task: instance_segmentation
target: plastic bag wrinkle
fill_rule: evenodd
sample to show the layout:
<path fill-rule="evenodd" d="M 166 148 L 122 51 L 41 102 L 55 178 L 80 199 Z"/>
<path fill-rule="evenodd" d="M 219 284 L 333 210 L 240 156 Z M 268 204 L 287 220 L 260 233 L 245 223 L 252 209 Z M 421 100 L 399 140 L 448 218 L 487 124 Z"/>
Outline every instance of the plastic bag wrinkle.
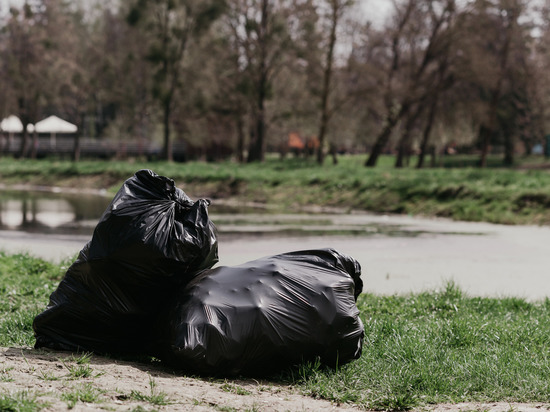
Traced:
<path fill-rule="evenodd" d="M 355 302 L 355 295 L 361 292 L 360 267 L 354 260 L 331 249 L 301 251 L 267 257 L 233 267 L 220 267 L 203 271 L 177 294 L 159 333 L 160 357 L 171 364 L 192 372 L 211 375 L 262 374 L 317 357 L 329 365 L 346 363 L 360 356 L 364 331 Z"/>

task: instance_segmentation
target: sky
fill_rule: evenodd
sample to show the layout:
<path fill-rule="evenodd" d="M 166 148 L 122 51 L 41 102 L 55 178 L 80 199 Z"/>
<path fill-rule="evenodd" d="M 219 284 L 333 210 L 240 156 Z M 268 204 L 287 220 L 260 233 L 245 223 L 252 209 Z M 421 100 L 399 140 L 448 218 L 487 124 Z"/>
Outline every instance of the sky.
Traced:
<path fill-rule="evenodd" d="M 365 13 L 367 19 L 372 22 L 376 24 L 380 24 L 387 17 L 391 11 L 393 7 L 392 1 L 388 0 L 357 0 L 357 3 Z"/>
<path fill-rule="evenodd" d="M 20 5 L 24 2 L 21 0 L 0 0 L 0 12 L 1 14 L 5 14 L 9 9 L 10 4 Z"/>

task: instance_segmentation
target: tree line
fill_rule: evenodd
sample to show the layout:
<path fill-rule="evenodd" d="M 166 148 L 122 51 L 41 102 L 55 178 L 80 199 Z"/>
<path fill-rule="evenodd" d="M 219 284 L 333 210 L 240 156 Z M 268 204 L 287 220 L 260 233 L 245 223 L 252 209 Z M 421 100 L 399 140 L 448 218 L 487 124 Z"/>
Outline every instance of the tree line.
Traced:
<path fill-rule="evenodd" d="M 525 0 L 391 0 L 391 10 L 383 18 L 373 19 L 369 12 L 377 0 L 157 0 L 101 1 L 29 0 L 0 12 L 0 115 L 17 114 L 24 126 L 19 157 L 33 157 L 31 136 L 26 127 L 53 113 L 79 125 L 73 156 L 78 160 L 80 136 L 160 143 L 162 159 L 173 160 L 173 142 L 185 145 L 185 157 L 213 160 L 232 157 L 241 162 L 263 161 L 267 151 L 294 152 L 314 157 L 321 165 L 329 155 L 335 163 L 340 152 L 365 153 L 365 166 L 375 166 L 381 153 L 395 153 L 395 167 L 407 166 L 413 153 L 419 168 L 439 153 L 465 150 L 478 153 L 482 168 L 492 150 L 502 152 L 504 164 L 512 164 L 518 152 L 530 154 L 534 145 L 543 144 L 550 117 L 546 104 L 550 94 L 549 74 L 550 4 Z M 289 133 L 298 136 L 298 145 L 289 146 Z"/>

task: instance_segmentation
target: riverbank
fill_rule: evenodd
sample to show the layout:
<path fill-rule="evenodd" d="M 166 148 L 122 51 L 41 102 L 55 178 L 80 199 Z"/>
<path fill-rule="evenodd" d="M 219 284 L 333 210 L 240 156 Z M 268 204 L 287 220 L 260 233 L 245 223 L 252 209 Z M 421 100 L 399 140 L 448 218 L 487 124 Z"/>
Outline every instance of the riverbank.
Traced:
<path fill-rule="evenodd" d="M 0 159 L 0 180 L 5 187 L 20 185 L 66 188 L 79 190 L 115 192 L 124 180 L 140 169 L 147 168 L 175 180 L 176 184 L 194 198 L 202 197 L 233 202 L 263 204 L 272 211 L 287 213 L 310 208 L 336 208 L 343 212 L 358 210 L 381 214 L 397 214 L 430 217 L 445 217 L 455 220 L 515 224 L 542 225 L 550 224 L 550 173 L 546 168 L 488 169 L 471 168 L 397 169 L 382 165 L 376 168 L 364 168 L 362 156 L 341 156 L 339 164 L 320 167 L 311 159 L 268 159 L 265 163 L 237 164 L 232 162 L 212 163 L 198 162 L 180 163 L 125 161 L 83 161 L 76 163 L 68 161 Z"/>

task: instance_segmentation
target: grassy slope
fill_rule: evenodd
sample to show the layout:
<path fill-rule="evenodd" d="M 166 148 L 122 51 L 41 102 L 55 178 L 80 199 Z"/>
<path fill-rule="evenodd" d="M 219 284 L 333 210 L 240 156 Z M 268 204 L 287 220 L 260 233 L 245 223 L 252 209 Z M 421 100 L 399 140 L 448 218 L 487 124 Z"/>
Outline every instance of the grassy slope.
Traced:
<path fill-rule="evenodd" d="M 404 409 L 428 403 L 471 401 L 550 402 L 550 363 L 548 357 L 548 347 L 550 343 L 550 300 L 532 303 L 513 298 L 506 299 L 474 298 L 466 296 L 451 283 L 441 290 L 414 295 L 382 297 L 366 294 L 361 296 L 358 302 L 366 332 L 362 358 L 336 370 L 325 370 L 314 365 L 304 365 L 284 375 L 283 380 L 300 388 L 309 395 L 371 408 L 390 410 Z M 33 345 L 32 321 L 36 315 L 46 307 L 49 295 L 66 269 L 26 255 L 7 255 L 0 252 L 0 346 L 28 347 Z"/>
<path fill-rule="evenodd" d="M 0 181 L 6 184 L 23 183 L 41 185 L 57 185 L 84 188 L 108 188 L 115 191 L 124 180 L 140 169 L 149 168 L 162 175 L 170 177 L 192 197 L 221 198 L 265 203 L 282 211 L 293 211 L 306 206 L 325 206 L 372 211 L 378 213 L 403 213 L 416 215 L 449 217 L 458 220 L 483 221 L 510 224 L 549 224 L 550 218 L 550 172 L 545 169 L 520 170 L 491 168 L 482 170 L 475 168 L 395 169 L 390 166 L 391 158 L 384 158 L 378 168 L 363 168 L 363 157 L 341 157 L 338 165 L 327 164 L 321 168 L 313 160 L 295 159 L 271 159 L 261 164 L 240 165 L 230 162 L 212 164 L 200 162 L 187 163 L 87 161 L 76 163 L 65 161 L 15 161 L 11 159 L 0 159 Z M 469 164 L 470 158 L 461 161 L 457 158 L 455 164 Z"/>

